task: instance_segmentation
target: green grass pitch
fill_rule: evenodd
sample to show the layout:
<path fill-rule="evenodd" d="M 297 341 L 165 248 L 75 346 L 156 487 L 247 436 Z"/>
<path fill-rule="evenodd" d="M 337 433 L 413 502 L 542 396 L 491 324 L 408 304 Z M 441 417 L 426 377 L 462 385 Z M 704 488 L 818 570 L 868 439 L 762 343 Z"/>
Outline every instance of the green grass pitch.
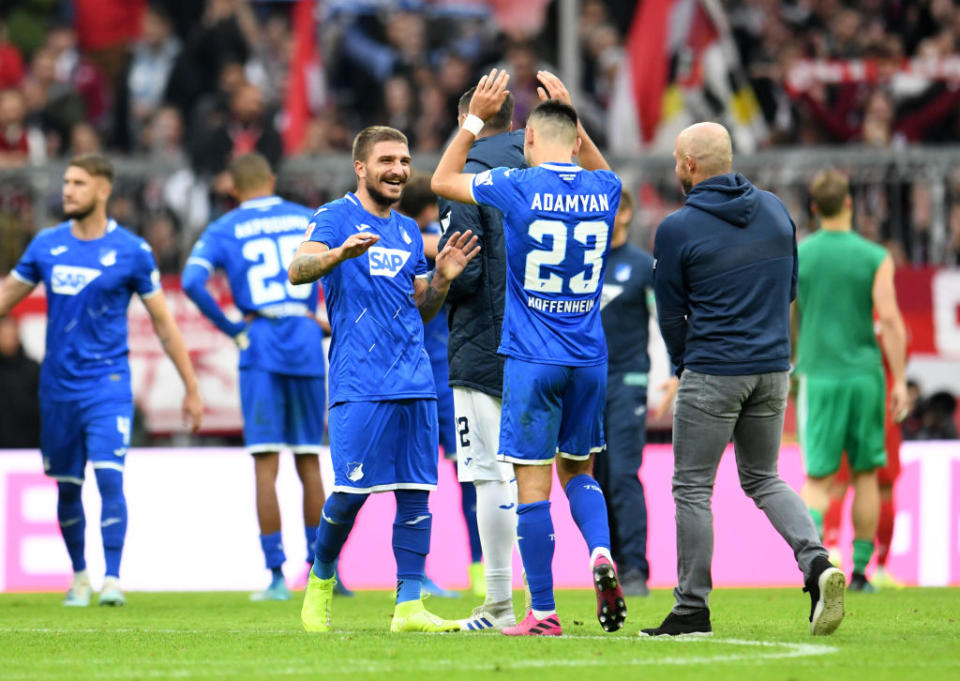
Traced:
<path fill-rule="evenodd" d="M 605 634 L 596 621 L 593 592 L 567 591 L 557 594 L 564 635 L 561 639 L 508 638 L 496 633 L 422 634 L 389 634 L 393 595 L 386 592 L 360 592 L 354 597 L 334 600 L 334 633 L 306 634 L 299 623 L 300 593 L 287 603 L 252 603 L 245 593 L 129 593 L 127 607 L 70 609 L 60 606 L 60 594 L 0 594 L 0 680 L 9 681 L 165 679 L 389 679 L 395 681 L 410 679 L 577 679 L 695 679 L 747 681 L 751 679 L 872 681 L 960 679 L 960 589 L 909 589 L 847 595 L 845 620 L 834 636 L 813 638 L 808 633 L 809 598 L 798 589 L 721 589 L 712 594 L 713 639 L 682 640 L 638 639 L 639 628 L 659 624 L 673 602 L 669 590 L 656 590 L 650 599 L 629 598 L 627 626 L 615 634 Z M 467 594 L 457 600 L 429 599 L 428 608 L 447 618 L 466 617 L 475 603 Z"/>

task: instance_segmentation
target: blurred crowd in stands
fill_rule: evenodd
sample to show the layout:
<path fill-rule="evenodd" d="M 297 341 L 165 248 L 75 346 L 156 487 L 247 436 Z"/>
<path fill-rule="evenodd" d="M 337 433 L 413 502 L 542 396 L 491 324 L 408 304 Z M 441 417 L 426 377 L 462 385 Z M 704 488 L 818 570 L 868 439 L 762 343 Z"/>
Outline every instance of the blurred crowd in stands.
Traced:
<path fill-rule="evenodd" d="M 416 153 L 439 152 L 454 128 L 456 100 L 486 68 L 502 66 L 510 70 L 519 126 L 536 101 L 536 70 L 558 67 L 558 2 L 550 0 L 317 0 L 315 18 L 316 54 L 310 65 L 297 62 L 292 0 L 13 0 L 0 4 L 0 272 L 6 271 L 35 230 L 36 198 L 22 176 L 1 170 L 61 162 L 74 153 L 97 150 L 135 157 L 158 169 L 158 177 L 118 182 L 112 214 L 150 239 L 164 272 L 176 272 L 195 234 L 231 204 L 225 166 L 232 155 L 257 150 L 275 164 L 294 155 L 310 159 L 348 150 L 355 131 L 377 122 L 404 129 Z M 673 10 L 694 2 L 713 9 L 713 28 L 736 49 L 740 72 L 753 89 L 759 119 L 757 146 L 960 144 L 960 3 L 946 0 L 675 0 Z M 948 179 L 945 196 L 933 195 L 925 182 L 905 183 L 882 177 L 860 186 L 854 177 L 862 231 L 879 241 L 893 240 L 900 263 L 960 265 L 960 170 Z M 608 113 L 624 80 L 638 3 L 631 0 L 581 0 L 578 28 L 582 59 L 577 108 L 598 140 L 616 153 Z M 293 144 L 284 136 L 292 119 L 287 100 L 292 68 L 312 70 L 306 81 L 309 116 L 302 136 Z M 941 218 L 951 243 L 932 257 L 928 245 L 933 201 L 946 205 Z M 672 52 L 668 82 L 682 77 L 685 50 Z M 299 193 L 305 202 L 318 202 L 330 196 L 305 190 Z M 56 215 L 56 192 L 50 192 L 44 207 Z M 650 146 L 652 153 L 670 153 L 670 148 Z M 696 36 L 689 36 L 689 53 L 696 50 Z M 925 59 L 926 71 L 912 60 Z"/>

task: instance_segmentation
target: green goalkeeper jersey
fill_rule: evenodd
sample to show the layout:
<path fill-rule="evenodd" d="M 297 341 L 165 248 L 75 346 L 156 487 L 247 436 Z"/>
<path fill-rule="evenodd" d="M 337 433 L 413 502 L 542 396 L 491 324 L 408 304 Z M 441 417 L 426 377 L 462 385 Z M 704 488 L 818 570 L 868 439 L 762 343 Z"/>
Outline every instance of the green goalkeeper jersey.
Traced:
<path fill-rule="evenodd" d="M 881 370 L 881 354 L 874 331 L 872 291 L 876 272 L 887 255 L 884 248 L 852 232 L 821 230 L 801 241 L 798 247 L 798 263 L 799 273 L 797 302 L 800 328 L 796 366 L 799 373 L 814 375 L 843 376 Z"/>

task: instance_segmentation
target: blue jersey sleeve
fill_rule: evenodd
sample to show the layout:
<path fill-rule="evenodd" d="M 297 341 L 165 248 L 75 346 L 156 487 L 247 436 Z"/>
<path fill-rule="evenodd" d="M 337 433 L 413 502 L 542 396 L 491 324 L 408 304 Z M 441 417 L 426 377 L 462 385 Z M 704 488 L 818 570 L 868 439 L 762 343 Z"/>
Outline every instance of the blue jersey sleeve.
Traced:
<path fill-rule="evenodd" d="M 11 273 L 15 278 L 26 284 L 35 286 L 41 281 L 43 277 L 37 257 L 39 250 L 36 237 L 30 243 Z"/>
<path fill-rule="evenodd" d="M 413 238 L 415 241 L 415 256 L 417 259 L 415 270 L 415 276 L 418 277 L 426 276 L 429 270 L 429 267 L 425 256 L 422 236 L 417 230 Z"/>
<path fill-rule="evenodd" d="M 202 235 L 195 244 L 187 261 L 187 266 L 196 265 L 206 270 L 208 274 L 212 274 L 215 269 L 224 267 L 225 261 L 222 246 L 220 240 L 208 230 Z"/>
<path fill-rule="evenodd" d="M 147 298 L 162 291 L 160 277 L 152 250 L 146 242 L 142 242 L 137 252 L 137 257 L 134 270 L 132 274 L 132 286 L 135 292 L 142 298 Z"/>
<path fill-rule="evenodd" d="M 496 207 L 506 214 L 517 199 L 517 189 L 513 180 L 517 169 L 501 167 L 497 167 L 475 175 L 471 187 L 474 201 L 478 204 Z"/>
<path fill-rule="evenodd" d="M 345 239 L 342 234 L 342 221 L 337 219 L 337 211 L 328 207 L 322 207 L 316 211 L 312 217 L 307 229 L 305 241 L 313 241 L 322 243 L 332 249 L 341 245 Z"/>
<path fill-rule="evenodd" d="M 218 239 L 206 233 L 196 242 L 182 274 L 181 284 L 185 294 L 193 301 L 204 315 L 219 329 L 232 338 L 245 329 L 245 322 L 233 322 L 226 316 L 206 288 L 206 282 L 216 267 L 223 267 L 222 249 Z"/>

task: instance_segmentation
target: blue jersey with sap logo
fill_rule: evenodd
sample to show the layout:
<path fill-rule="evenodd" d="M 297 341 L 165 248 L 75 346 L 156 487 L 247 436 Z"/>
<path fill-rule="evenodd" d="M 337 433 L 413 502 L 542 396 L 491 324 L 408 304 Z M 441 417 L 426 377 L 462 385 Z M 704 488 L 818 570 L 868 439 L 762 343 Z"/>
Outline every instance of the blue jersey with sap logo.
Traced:
<path fill-rule="evenodd" d="M 352 234 L 362 231 L 372 232 L 381 238 L 365 254 L 342 262 L 322 279 L 332 332 L 330 351 L 330 407 L 344 402 L 436 397 L 430 361 L 424 347 L 423 323 L 414 300 L 414 277 L 426 277 L 428 269 L 423 250 L 423 243 L 416 221 L 392 211 L 389 218 L 381 218 L 366 211 L 352 192 L 342 198 L 322 206 L 314 215 L 308 229 L 308 239 L 336 249 Z"/>
<path fill-rule="evenodd" d="M 503 212 L 507 259 L 507 292 L 500 354 L 528 361 L 567 366 L 585 366 L 601 364 L 606 362 L 607 352 L 600 316 L 599 302 L 611 230 L 621 195 L 621 179 L 608 170 L 588 171 L 570 163 L 550 163 L 527 169 L 496 168 L 476 175 L 471 189 L 476 203 L 494 206 Z"/>
<path fill-rule="evenodd" d="M 219 311 L 203 304 L 204 293 L 195 289 L 197 283 L 201 289 L 207 275 L 219 268 L 226 272 L 235 304 L 243 314 L 255 317 L 247 328 L 250 344 L 240 354 L 239 368 L 254 368 L 281 374 L 304 376 L 324 376 L 324 359 L 310 361 L 322 344 L 322 330 L 315 320 L 318 298 L 318 284 L 294 285 L 288 281 L 287 269 L 303 239 L 313 210 L 274 196 L 251 199 L 211 224 L 196 243 L 188 260 L 183 277 L 185 290 L 219 326 L 231 324 Z M 221 330 L 234 334 L 239 331 L 228 327 Z"/>
<path fill-rule="evenodd" d="M 80 240 L 72 234 L 70 221 L 42 231 L 32 241 L 11 274 L 28 285 L 45 284 L 48 313 L 45 356 L 42 364 L 39 393 L 43 401 L 71 401 L 99 395 L 107 399 L 131 399 L 128 353 L 128 335 L 127 312 L 132 294 L 137 293 L 143 298 L 160 293 L 160 278 L 150 246 L 142 239 L 110 220 L 104 236 L 91 240 Z"/>

